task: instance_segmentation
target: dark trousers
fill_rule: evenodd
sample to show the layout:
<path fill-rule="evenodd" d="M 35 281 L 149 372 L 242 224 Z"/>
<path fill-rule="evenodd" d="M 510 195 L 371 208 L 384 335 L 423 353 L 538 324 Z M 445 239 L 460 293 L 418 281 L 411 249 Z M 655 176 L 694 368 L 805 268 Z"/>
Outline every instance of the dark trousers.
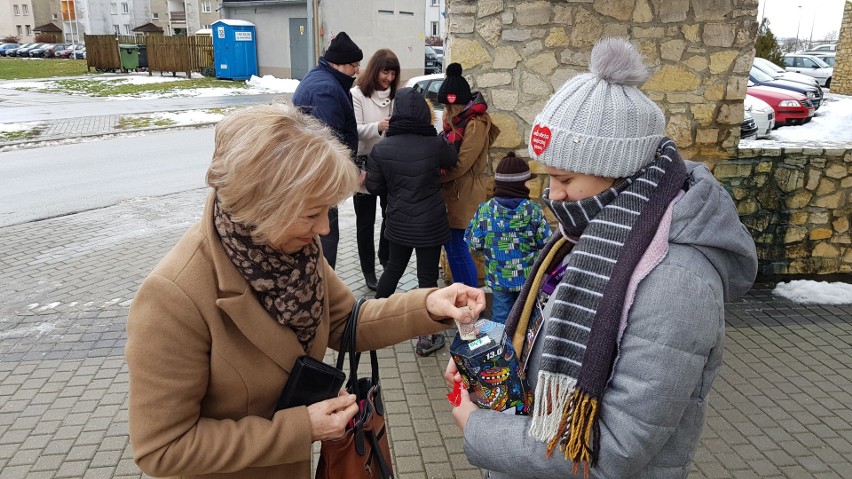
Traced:
<path fill-rule="evenodd" d="M 321 243 L 323 250 L 323 255 L 333 270 L 335 268 L 338 244 L 339 240 L 338 209 L 334 207 L 329 209 L 328 215 L 330 231 L 328 235 L 320 236 Z"/>
<path fill-rule="evenodd" d="M 355 194 L 353 198 L 354 208 L 356 216 L 356 237 L 360 266 L 363 274 L 375 274 L 375 249 L 374 232 L 376 217 L 376 195 Z M 380 264 L 385 265 L 388 260 L 388 241 L 384 237 L 385 226 L 384 218 L 387 202 L 385 196 L 380 196 L 380 202 L 382 213 L 382 223 L 380 229 L 378 256 Z"/>
<path fill-rule="evenodd" d="M 376 298 L 386 298 L 394 293 L 411 257 L 412 250 L 416 251 L 416 268 L 419 288 L 437 287 L 439 261 L 441 246 L 425 247 L 414 248 L 397 244 L 391 241 L 389 245 L 389 256 L 387 264 L 377 286 Z"/>

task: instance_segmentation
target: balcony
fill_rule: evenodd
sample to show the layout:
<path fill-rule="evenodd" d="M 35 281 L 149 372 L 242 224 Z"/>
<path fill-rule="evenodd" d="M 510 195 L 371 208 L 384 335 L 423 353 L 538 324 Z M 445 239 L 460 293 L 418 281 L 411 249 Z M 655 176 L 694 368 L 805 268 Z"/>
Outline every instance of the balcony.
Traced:
<path fill-rule="evenodd" d="M 169 11 L 169 22 L 174 25 L 175 24 L 186 24 L 186 11 Z"/>

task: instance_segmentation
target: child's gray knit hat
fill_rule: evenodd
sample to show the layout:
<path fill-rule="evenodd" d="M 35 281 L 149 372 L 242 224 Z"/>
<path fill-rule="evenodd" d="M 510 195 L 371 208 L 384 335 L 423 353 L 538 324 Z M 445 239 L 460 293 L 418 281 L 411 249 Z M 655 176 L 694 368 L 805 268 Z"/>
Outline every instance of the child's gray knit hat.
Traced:
<path fill-rule="evenodd" d="M 532 158 L 552 167 L 572 172 L 612 178 L 629 177 L 654 160 L 656 148 L 664 136 L 665 118 L 662 110 L 638 88 L 649 76 L 639 52 L 625 38 L 603 38 L 595 45 L 591 52 L 590 73 L 580 74 L 567 81 L 547 102 L 542 112 L 536 117 L 529 141 L 529 152 Z"/>

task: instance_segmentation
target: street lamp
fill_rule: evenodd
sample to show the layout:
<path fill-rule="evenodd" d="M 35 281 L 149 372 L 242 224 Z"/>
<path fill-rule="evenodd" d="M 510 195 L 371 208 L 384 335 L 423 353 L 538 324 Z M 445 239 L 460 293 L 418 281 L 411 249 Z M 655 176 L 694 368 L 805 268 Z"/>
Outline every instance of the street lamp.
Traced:
<path fill-rule="evenodd" d="M 794 46 L 794 51 L 796 51 L 799 49 L 798 45 L 799 37 L 799 29 L 801 18 L 801 10 L 802 6 L 800 4 L 798 7 L 799 11 L 798 12 L 797 30 L 796 37 L 796 42 Z"/>

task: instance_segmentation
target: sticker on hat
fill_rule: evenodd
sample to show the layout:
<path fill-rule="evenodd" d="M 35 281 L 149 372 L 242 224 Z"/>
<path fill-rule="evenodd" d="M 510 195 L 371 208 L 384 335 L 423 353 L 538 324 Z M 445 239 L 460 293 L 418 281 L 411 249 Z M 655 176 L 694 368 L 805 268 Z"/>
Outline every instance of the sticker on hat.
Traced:
<path fill-rule="evenodd" d="M 454 104 L 457 98 L 456 94 L 447 94 L 447 100 L 449 104 Z"/>
<path fill-rule="evenodd" d="M 549 145 L 552 136 L 551 131 L 547 126 L 543 126 L 536 124 L 532 130 L 531 139 L 531 145 L 533 150 L 536 155 L 541 155 Z"/>

